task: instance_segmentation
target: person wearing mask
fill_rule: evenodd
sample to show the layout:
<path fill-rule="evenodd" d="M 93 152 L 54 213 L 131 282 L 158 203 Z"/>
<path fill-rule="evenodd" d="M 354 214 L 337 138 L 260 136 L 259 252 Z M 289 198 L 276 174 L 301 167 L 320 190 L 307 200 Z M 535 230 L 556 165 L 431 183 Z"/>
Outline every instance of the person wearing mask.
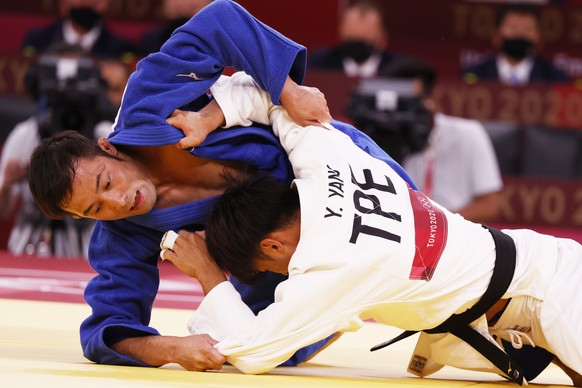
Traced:
<path fill-rule="evenodd" d="M 347 8 L 340 19 L 339 33 L 340 43 L 332 47 L 315 49 L 311 55 L 308 64 L 311 69 L 338 71 L 343 72 L 348 76 L 368 78 L 374 76 L 393 60 L 394 55 L 387 50 L 389 37 L 383 9 L 378 2 L 363 0 L 354 3 Z"/>
<path fill-rule="evenodd" d="M 462 74 L 464 79 L 468 82 L 473 82 L 481 80 L 497 80 L 504 84 L 513 85 L 524 85 L 529 83 L 552 82 L 567 82 L 571 80 L 566 73 L 539 55 L 542 45 L 539 11 L 535 6 L 522 4 L 513 4 L 502 8 L 496 20 L 495 29 L 492 35 L 492 45 L 496 52 L 481 62 L 463 69 Z"/>
<path fill-rule="evenodd" d="M 103 17 L 110 4 L 110 0 L 58 0 L 58 6 L 61 19 L 45 27 L 34 29 L 28 32 L 22 44 L 23 53 L 27 56 L 34 56 L 42 53 L 55 44 L 60 43 L 71 45 L 78 45 L 83 48 L 85 52 L 97 57 L 106 58 L 115 58 L 120 59 L 126 55 L 132 55 L 134 48 L 130 41 L 116 35 L 109 31 L 103 23 Z"/>

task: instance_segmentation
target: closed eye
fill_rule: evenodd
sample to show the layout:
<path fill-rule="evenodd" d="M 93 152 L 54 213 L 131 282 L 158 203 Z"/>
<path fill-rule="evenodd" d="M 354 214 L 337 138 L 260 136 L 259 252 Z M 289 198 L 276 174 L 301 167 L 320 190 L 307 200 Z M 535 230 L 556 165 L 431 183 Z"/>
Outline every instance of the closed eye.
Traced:
<path fill-rule="evenodd" d="M 105 186 L 105 190 L 109 189 L 111 182 L 111 180 L 109 176 Z M 96 215 L 100 212 L 101 208 L 101 205 L 98 205 L 94 213 L 94 215 Z"/>

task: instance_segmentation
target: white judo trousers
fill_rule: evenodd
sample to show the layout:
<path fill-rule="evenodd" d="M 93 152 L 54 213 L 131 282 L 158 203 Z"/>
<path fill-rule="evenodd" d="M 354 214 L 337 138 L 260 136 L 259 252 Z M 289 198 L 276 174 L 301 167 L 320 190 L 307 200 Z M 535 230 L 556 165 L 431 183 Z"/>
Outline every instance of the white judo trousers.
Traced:
<path fill-rule="evenodd" d="M 525 231 L 506 231 L 508 235 L 515 236 L 516 241 L 527 242 L 527 238 L 544 243 L 553 250 L 556 261 L 555 271 L 546 291 L 543 301 L 529 296 L 521 296 L 513 297 L 504 313 L 490 331 L 509 341 L 516 338 L 518 333 L 523 333 L 529 335 L 536 346 L 541 346 L 555 355 L 568 366 L 580 373 L 582 372 L 582 291 L 580 282 L 582 278 L 582 246 L 573 240 L 565 239 L 556 239 L 552 237 Z M 516 343 L 517 347 L 521 342 L 517 339 Z M 530 327 L 532 332 L 527 332 Z M 546 258 L 552 260 L 551 256 Z"/>
<path fill-rule="evenodd" d="M 491 336 L 508 341 L 518 350 L 525 345 L 539 346 L 551 352 L 569 367 L 581 374 L 582 369 L 582 290 L 577 286 L 582 279 L 582 246 L 574 240 L 557 238 L 527 230 L 502 230 L 511 236 L 516 244 L 517 252 L 517 268 L 512 285 L 503 298 L 512 298 L 506 309 L 494 325 L 488 328 L 483 317 L 473 324 L 483 335 L 486 329 Z M 444 364 L 465 369 L 496 372 L 474 354 L 474 350 L 467 344 L 459 343 L 452 334 L 430 334 L 422 333 L 409 363 L 408 371 L 419 376 L 427 376 L 441 369 Z M 525 262 L 530 260 L 539 261 L 543 271 L 523 271 Z M 533 285 L 539 282 L 546 284 L 545 288 Z"/>

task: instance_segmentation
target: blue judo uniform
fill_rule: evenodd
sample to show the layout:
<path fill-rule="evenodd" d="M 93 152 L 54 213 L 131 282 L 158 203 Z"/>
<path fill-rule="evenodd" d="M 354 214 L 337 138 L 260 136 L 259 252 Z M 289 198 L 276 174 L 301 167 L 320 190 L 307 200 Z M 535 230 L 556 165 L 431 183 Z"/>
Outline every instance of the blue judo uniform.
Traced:
<path fill-rule="evenodd" d="M 260 22 L 233 1 L 215 0 L 174 33 L 161 50 L 140 61 L 129 81 L 110 141 L 115 145 L 154 146 L 174 144 L 184 136 L 181 132 L 164 121 L 176 108 L 198 109 L 209 101 L 206 92 L 228 66 L 247 72 L 268 92 L 274 102 L 278 103 L 287 75 L 299 84 L 303 80 L 306 61 L 306 50 Z M 90 281 L 85 290 L 85 299 L 92 308 L 92 315 L 82 323 L 80 333 L 84 356 L 98 363 L 146 366 L 140 362 L 117 353 L 109 346 L 125 338 L 160 334 L 149 325 L 152 306 L 159 284 L 159 273 L 157 267 L 160 240 L 164 232 L 171 229 L 201 230 L 214 198 L 203 200 L 166 209 L 154 209 L 149 214 L 116 221 L 97 222 L 90 245 L 89 260 L 98 275 Z M 189 152 L 200 157 L 247 163 L 286 182 L 293 180 L 291 167 L 277 139 L 268 127 L 256 125 L 252 127 L 214 131 L 204 143 Z M 252 288 L 232 280 L 246 303 L 257 313 L 272 302 L 275 287 L 284 278 L 276 274 L 267 274 Z M 416 187 L 403 169 L 368 137 L 349 125 L 335 121 L 333 125 L 348 135 L 361 149 L 391 165 L 411 186 Z M 552 355 L 538 352 L 521 359 L 523 367 L 532 366 L 528 376 L 538 375 L 551 359 Z M 297 365 L 325 345 L 325 340 L 298 351 L 285 365 Z"/>
<path fill-rule="evenodd" d="M 181 132 L 164 121 L 176 108 L 198 109 L 209 101 L 206 92 L 228 66 L 248 72 L 270 95 L 277 104 L 288 74 L 300 84 L 305 72 L 306 50 L 258 21 L 236 3 L 230 1 L 216 0 L 174 33 L 160 51 L 140 61 L 129 81 L 110 141 L 115 145 L 154 146 L 174 144 L 184 136 Z M 159 284 L 159 273 L 157 267 L 160 240 L 164 232 L 171 229 L 201 230 L 215 198 L 210 198 L 166 209 L 155 209 L 147 214 L 116 221 L 97 222 L 90 245 L 89 262 L 98 275 L 90 281 L 85 290 L 85 299 L 92 308 L 92 315 L 82 323 L 80 334 L 85 357 L 99 363 L 122 365 L 145 365 L 138 361 L 116 353 L 109 346 L 125 338 L 160 334 L 149 325 L 152 306 Z M 204 143 L 189 152 L 200 157 L 247 163 L 286 182 L 293 180 L 291 167 L 283 149 L 269 127 L 257 126 L 214 131 Z M 265 274 L 262 280 L 251 288 L 232 280 L 248 305 L 256 312 L 272 302 L 275 286 L 284 278 L 276 274 Z M 364 134 L 347 124 L 334 122 L 334 126 L 349 135 L 358 146 L 374 156 L 387 162 L 414 187 L 413 183 L 401 167 Z M 297 352 L 285 365 L 294 365 L 303 361 L 324 345 L 325 340 Z"/>

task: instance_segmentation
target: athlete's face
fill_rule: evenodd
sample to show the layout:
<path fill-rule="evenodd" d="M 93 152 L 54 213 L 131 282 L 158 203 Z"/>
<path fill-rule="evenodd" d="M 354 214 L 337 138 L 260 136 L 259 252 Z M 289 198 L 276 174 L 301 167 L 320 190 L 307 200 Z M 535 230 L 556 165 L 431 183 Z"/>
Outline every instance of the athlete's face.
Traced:
<path fill-rule="evenodd" d="M 141 168 L 139 164 L 125 156 L 120 160 L 104 156 L 98 156 L 91 158 L 83 158 L 78 162 L 70 200 L 64 204 L 63 209 L 71 214 L 76 218 L 90 218 L 100 220 L 115 220 L 147 213 L 152 209 L 156 201 L 157 197 L 155 184 L 147 173 Z"/>

